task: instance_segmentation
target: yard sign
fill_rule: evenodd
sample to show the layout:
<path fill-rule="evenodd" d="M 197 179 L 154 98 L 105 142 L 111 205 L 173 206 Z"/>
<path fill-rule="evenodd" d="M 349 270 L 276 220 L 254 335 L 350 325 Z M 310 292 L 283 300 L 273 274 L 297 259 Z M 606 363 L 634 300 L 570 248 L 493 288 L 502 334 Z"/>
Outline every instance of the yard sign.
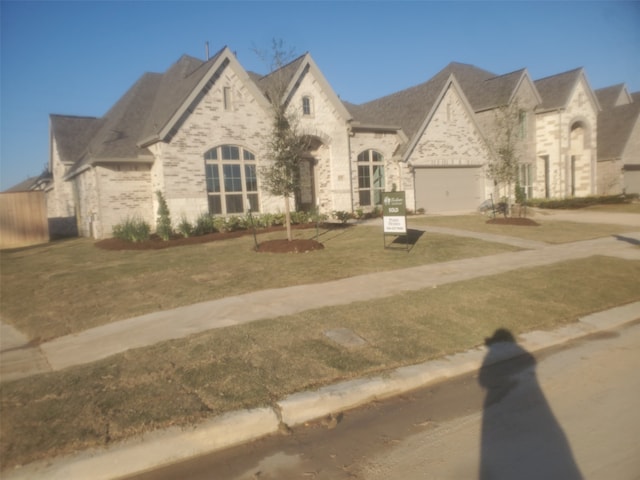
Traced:
<path fill-rule="evenodd" d="M 382 194 L 383 216 L 383 226 L 384 236 L 389 235 L 407 235 L 406 218 L 406 212 L 405 191 L 399 192 L 385 192 Z M 385 249 L 386 247 L 386 239 L 385 241 Z"/>

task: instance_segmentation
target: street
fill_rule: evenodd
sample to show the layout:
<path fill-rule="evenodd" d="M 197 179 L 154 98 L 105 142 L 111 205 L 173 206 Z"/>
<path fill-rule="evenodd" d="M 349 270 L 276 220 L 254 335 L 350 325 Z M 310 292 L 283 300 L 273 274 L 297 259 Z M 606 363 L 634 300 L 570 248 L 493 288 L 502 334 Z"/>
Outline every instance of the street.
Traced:
<path fill-rule="evenodd" d="M 640 323 L 636 322 L 623 329 L 596 334 L 532 356 L 526 352 L 517 359 L 483 368 L 479 372 L 425 388 L 400 397 L 372 404 L 262 440 L 133 477 L 137 480 L 163 480 L 189 478 L 193 480 L 354 479 L 370 480 L 407 479 L 534 479 L 640 479 Z M 494 351 L 491 344 L 487 358 Z"/>

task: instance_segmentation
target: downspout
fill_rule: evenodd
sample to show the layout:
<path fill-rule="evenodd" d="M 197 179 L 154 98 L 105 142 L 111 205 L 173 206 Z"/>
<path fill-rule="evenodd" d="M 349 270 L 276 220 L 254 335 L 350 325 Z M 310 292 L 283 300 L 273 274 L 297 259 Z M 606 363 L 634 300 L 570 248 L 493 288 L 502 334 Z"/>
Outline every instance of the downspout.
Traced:
<path fill-rule="evenodd" d="M 566 167 L 563 169 L 562 147 L 562 143 L 563 139 L 562 134 L 563 129 L 562 126 L 562 109 L 559 109 L 559 138 L 558 136 L 559 142 L 559 168 L 558 173 L 559 175 L 564 174 L 564 179 L 560 177 L 558 184 L 559 186 L 564 185 L 561 194 L 562 198 L 566 197 L 566 192 L 567 188 L 566 181 Z"/>
<path fill-rule="evenodd" d="M 97 168 L 94 164 L 93 168 L 96 187 L 97 203 L 96 207 L 97 211 L 96 214 L 92 213 L 91 218 L 91 223 L 92 237 L 98 239 L 102 237 L 102 228 L 103 228 L 101 220 L 102 218 L 101 199 L 99 178 Z M 99 232 L 96 232 L 96 236 L 93 237 L 93 226 L 97 216 L 97 223 L 99 228 Z"/>
<path fill-rule="evenodd" d="M 351 126 L 348 120 L 347 133 L 348 154 L 349 176 L 350 203 L 352 213 L 355 211 L 354 206 L 353 175 L 352 155 L 351 142 L 351 138 L 354 134 Z"/>

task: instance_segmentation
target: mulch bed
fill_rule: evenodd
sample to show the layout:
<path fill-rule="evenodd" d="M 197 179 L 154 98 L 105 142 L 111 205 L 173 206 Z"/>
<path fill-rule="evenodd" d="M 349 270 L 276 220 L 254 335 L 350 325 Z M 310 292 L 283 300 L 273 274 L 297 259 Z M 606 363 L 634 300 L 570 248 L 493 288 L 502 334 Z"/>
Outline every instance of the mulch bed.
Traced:
<path fill-rule="evenodd" d="M 142 242 L 131 242 L 115 238 L 111 238 L 100 240 L 95 243 L 96 247 L 107 250 L 154 250 L 186 245 L 194 245 L 236 238 L 253 234 L 253 230 L 242 230 L 233 232 L 221 232 L 198 236 L 188 237 L 176 236 L 165 241 L 156 235 L 152 235 L 150 239 Z M 314 240 L 300 239 L 295 239 L 290 242 L 286 239 L 281 239 L 258 242 L 258 253 L 302 253 L 314 250 L 324 249 L 324 245 Z M 285 226 L 262 228 L 256 231 L 260 234 L 264 233 L 286 231 Z M 291 228 L 298 230 L 315 228 L 315 224 L 307 224 L 303 225 L 292 225 Z M 323 229 L 339 228 L 343 225 L 331 224 L 322 224 Z"/>
<path fill-rule="evenodd" d="M 486 221 L 487 224 L 507 225 L 522 226 L 537 226 L 541 225 L 529 218 L 523 217 L 497 217 Z"/>

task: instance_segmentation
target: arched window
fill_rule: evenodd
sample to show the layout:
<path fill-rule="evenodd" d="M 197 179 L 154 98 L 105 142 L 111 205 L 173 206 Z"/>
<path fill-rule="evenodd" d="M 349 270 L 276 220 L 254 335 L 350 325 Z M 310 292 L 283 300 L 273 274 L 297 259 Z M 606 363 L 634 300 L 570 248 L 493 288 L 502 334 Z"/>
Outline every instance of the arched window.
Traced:
<path fill-rule="evenodd" d="M 374 150 L 365 150 L 359 154 L 357 158 L 358 164 L 358 182 L 359 202 L 360 206 L 371 206 L 380 205 L 382 201 L 382 195 L 385 185 L 383 155 Z"/>
<path fill-rule="evenodd" d="M 259 205 L 257 179 L 257 171 L 255 155 L 250 151 L 238 146 L 228 145 L 222 145 L 212 149 L 205 153 L 204 157 L 209 210 L 210 214 L 238 214 L 245 213 L 249 202 L 252 211 L 259 211 Z"/>

